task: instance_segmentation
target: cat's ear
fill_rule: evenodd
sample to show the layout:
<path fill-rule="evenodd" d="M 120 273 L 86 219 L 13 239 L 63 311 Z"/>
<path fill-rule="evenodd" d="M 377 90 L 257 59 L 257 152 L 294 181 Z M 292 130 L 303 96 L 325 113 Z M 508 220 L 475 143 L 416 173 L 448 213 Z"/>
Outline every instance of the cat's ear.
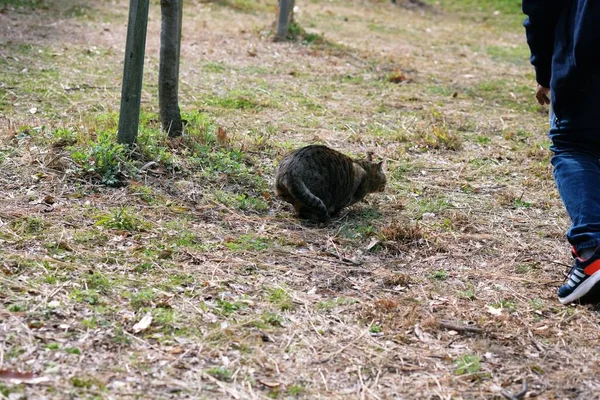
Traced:
<path fill-rule="evenodd" d="M 385 165 L 385 160 L 382 161 L 376 164 L 377 166 L 378 173 L 379 172 L 383 172 L 383 169 Z"/>

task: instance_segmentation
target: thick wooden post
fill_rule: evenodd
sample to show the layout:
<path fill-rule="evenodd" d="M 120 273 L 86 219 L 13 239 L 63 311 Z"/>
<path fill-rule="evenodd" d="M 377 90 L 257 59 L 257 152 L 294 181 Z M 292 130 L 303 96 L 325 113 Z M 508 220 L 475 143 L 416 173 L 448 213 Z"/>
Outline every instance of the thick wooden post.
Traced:
<path fill-rule="evenodd" d="M 138 132 L 143 72 L 147 28 L 149 4 L 149 0 L 130 0 L 124 67 L 119 121 L 118 134 L 118 142 L 125 144 L 132 144 L 136 142 Z"/>
<path fill-rule="evenodd" d="M 292 18 L 294 5 L 294 0 L 279 0 L 279 11 L 277 29 L 275 41 L 282 41 L 286 40 L 290 23 L 292 22 Z"/>
<path fill-rule="evenodd" d="M 178 100 L 178 90 L 182 21 L 183 0 L 161 0 L 161 42 L 160 55 L 159 78 L 158 86 L 159 92 L 159 107 L 163 131 L 168 132 L 168 137 L 174 137 L 181 136 L 183 132 L 183 127 Z"/>

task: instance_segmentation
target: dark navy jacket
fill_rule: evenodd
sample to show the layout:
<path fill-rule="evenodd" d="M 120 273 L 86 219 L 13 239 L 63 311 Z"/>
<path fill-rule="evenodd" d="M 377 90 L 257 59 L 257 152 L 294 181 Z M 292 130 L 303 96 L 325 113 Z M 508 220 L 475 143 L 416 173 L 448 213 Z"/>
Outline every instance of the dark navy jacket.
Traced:
<path fill-rule="evenodd" d="M 571 115 L 586 102 L 592 101 L 600 107 L 600 95 L 597 91 L 600 87 L 600 0 L 522 0 L 523 11 L 527 16 L 524 23 L 527 39 L 531 52 L 531 62 L 535 68 L 537 81 L 540 85 L 551 88 L 553 105 L 557 116 L 561 114 Z M 583 107 L 590 110 L 595 109 L 595 114 L 600 115 L 600 108 Z"/>

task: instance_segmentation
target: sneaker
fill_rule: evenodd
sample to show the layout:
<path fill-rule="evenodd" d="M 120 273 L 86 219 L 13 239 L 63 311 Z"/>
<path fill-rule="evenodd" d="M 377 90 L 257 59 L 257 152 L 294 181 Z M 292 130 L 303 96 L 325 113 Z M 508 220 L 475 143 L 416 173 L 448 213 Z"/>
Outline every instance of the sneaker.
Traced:
<path fill-rule="evenodd" d="M 590 257 L 586 259 L 579 258 L 574 250 L 573 253 L 576 257 L 572 268 L 568 275 L 567 282 L 558 289 L 558 296 L 561 304 L 567 304 L 579 299 L 591 292 L 594 287 L 600 280 L 600 253 L 595 253 Z"/>

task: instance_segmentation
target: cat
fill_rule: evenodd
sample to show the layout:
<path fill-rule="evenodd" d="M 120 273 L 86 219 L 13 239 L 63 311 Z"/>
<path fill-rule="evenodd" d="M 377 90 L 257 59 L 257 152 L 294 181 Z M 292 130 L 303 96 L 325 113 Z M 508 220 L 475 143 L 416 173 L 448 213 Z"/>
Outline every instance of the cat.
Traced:
<path fill-rule="evenodd" d="M 376 163 L 372 161 L 371 154 L 365 159 L 355 160 L 337 151 L 323 145 L 310 145 L 291 152 L 282 159 L 277 169 L 275 188 L 276 195 L 292 205 L 298 213 L 298 217 L 320 222 L 324 222 L 344 208 L 362 200 L 368 193 L 382 192 L 386 184 L 386 177 L 383 170 L 383 162 Z"/>

